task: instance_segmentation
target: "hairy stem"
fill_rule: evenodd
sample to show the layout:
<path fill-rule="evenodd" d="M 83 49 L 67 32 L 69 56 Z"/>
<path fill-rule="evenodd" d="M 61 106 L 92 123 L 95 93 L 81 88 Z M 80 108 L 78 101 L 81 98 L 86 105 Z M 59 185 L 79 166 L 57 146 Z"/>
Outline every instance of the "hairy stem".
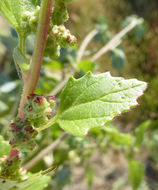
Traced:
<path fill-rule="evenodd" d="M 46 39 L 49 26 L 51 13 L 54 2 L 54 0 L 42 0 L 41 8 L 39 18 L 39 22 L 38 24 L 36 36 L 34 50 L 32 60 L 30 67 L 30 68 L 26 77 L 24 80 L 24 86 L 20 104 L 18 114 L 19 117 L 23 117 L 23 113 L 22 109 L 24 104 L 26 100 L 27 95 L 33 93 L 36 87 L 40 74 L 41 67 L 42 63 L 42 58 L 43 56 Z M 20 38 L 19 46 L 22 52 L 25 54 L 25 38 Z M 19 151 L 17 150 L 11 149 L 10 154 L 10 158 L 11 158 L 18 155 L 19 153 Z"/>
<path fill-rule="evenodd" d="M 24 80 L 24 84 L 23 93 L 21 99 L 18 115 L 19 117 L 23 117 L 23 113 L 22 109 L 24 104 L 26 100 L 27 95 L 28 95 L 34 92 L 40 75 L 40 72 L 42 63 L 42 59 L 44 51 L 47 34 L 49 28 L 50 18 L 51 13 L 54 2 L 54 0 L 42 0 L 41 8 L 40 13 L 36 36 L 34 50 L 32 59 L 31 63 L 30 68 L 27 75 Z"/>

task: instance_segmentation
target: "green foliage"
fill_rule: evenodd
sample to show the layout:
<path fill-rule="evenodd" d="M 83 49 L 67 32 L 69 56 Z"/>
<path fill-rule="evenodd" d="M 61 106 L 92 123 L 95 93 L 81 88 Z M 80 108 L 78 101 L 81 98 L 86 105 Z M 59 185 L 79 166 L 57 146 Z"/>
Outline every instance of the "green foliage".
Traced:
<path fill-rule="evenodd" d="M 32 125 L 32 123 L 25 118 L 26 119 L 16 118 L 12 121 L 12 122 L 9 127 L 10 127 L 9 134 L 10 132 L 10 141 L 9 143 L 13 149 L 16 149 L 20 151 L 31 151 L 36 147 L 35 138 L 36 137 L 38 133 L 37 132 Z"/>
<path fill-rule="evenodd" d="M 60 26 L 55 25 L 52 30 L 53 33 L 56 39 L 56 41 L 60 46 L 64 48 L 68 46 L 68 45 L 73 46 L 77 43 L 77 38 L 76 40 L 75 36 L 71 35 L 70 31 L 67 29 L 66 29 L 64 25 Z"/>
<path fill-rule="evenodd" d="M 26 115 L 28 121 L 30 121 L 36 128 L 41 126 L 45 124 L 49 119 L 49 115 L 50 117 L 52 114 L 52 106 L 53 108 L 55 104 L 55 100 L 54 96 L 46 97 L 45 99 L 45 97 L 34 94 L 32 94 L 27 97 L 27 100 L 25 106 L 24 104 L 23 110 Z"/>
<path fill-rule="evenodd" d="M 111 137 L 110 138 L 110 143 L 113 144 L 118 145 L 116 146 L 120 145 L 124 145 L 128 147 L 130 147 L 132 145 L 133 141 L 133 139 L 131 135 L 129 134 L 127 134 L 119 132 L 119 131 L 115 126 L 111 125 L 108 125 L 104 127 L 104 129 L 106 133 L 107 138 Z"/>
<path fill-rule="evenodd" d="M 31 31 L 30 26 L 31 26 L 35 23 L 33 22 L 37 22 L 37 17 L 35 16 L 39 13 L 37 13 L 36 5 L 35 1 L 19 0 L 1 0 L 0 3 L 0 10 L 2 13 L 8 20 L 11 23 L 18 33 L 20 37 L 25 38 Z M 26 18 L 27 20 L 30 15 L 29 22 L 30 20 L 30 25 L 28 24 Z"/>
<path fill-rule="evenodd" d="M 0 176 L 5 179 L 13 181 L 17 181 L 21 180 L 20 166 L 21 160 L 19 157 L 20 156 L 15 156 L 11 158 L 6 158 L 1 162 L 0 169 Z"/>
<path fill-rule="evenodd" d="M 146 32 L 146 28 L 144 24 L 144 19 L 142 18 L 138 18 L 138 17 L 137 15 L 134 15 L 126 17 L 124 21 L 122 23 L 122 27 L 126 27 L 129 23 L 134 22 L 139 19 L 139 23 L 141 23 L 135 27 L 134 32 L 135 37 L 137 40 L 141 40 L 144 36 Z"/>
<path fill-rule="evenodd" d="M 4 140 L 2 136 L 0 136 L 0 148 L 1 146 L 0 151 L 0 157 L 4 156 L 5 155 L 9 155 L 10 149 L 9 143 L 8 142 Z"/>
<path fill-rule="evenodd" d="M 50 177 L 48 176 L 40 176 L 40 174 L 38 178 L 38 173 L 36 174 L 29 174 L 29 177 L 26 182 L 22 182 L 22 183 L 17 185 L 17 189 L 20 190 L 36 190 L 34 189 L 42 190 L 46 188 L 47 187 L 50 180 Z"/>
<path fill-rule="evenodd" d="M 47 187 L 50 180 L 50 177 L 48 176 L 41 176 L 40 173 L 32 174 L 29 173 L 27 177 L 25 174 L 24 181 L 20 182 L 16 182 L 7 180 L 5 180 L 5 183 L 3 179 L 0 180 L 1 188 L 4 190 L 33 190 L 35 189 L 42 190 Z"/>
<path fill-rule="evenodd" d="M 57 26 L 61 25 L 68 20 L 69 17 L 68 14 L 66 6 L 65 1 L 60 0 L 56 0 L 55 3 L 53 10 L 52 17 L 52 23 L 55 25 L 59 25 Z"/>
<path fill-rule="evenodd" d="M 147 129 L 151 123 L 151 122 L 152 121 L 148 120 L 142 123 L 136 128 L 135 132 L 135 136 L 136 142 L 135 141 L 136 146 L 140 146 L 143 142 L 144 141 L 145 133 Z"/>
<path fill-rule="evenodd" d="M 133 188 L 133 190 L 138 190 L 138 189 L 141 184 L 144 177 L 144 170 L 142 162 L 137 161 L 133 159 L 132 158 L 129 162 L 129 180 Z"/>
<path fill-rule="evenodd" d="M 83 60 L 79 62 L 78 61 L 77 67 L 81 70 L 85 72 L 92 71 L 94 70 L 94 66 L 95 66 L 93 62 L 89 60 Z"/>
<path fill-rule="evenodd" d="M 58 126 L 67 131 L 72 135 L 82 137 L 91 129 L 90 136 L 96 138 L 96 141 L 92 148 L 87 148 L 90 143 L 89 138 L 76 138 L 71 136 L 69 140 L 64 142 L 62 149 L 56 150 L 51 154 L 57 164 L 61 165 L 53 181 L 50 188 L 55 186 L 55 189 L 61 189 L 65 184 L 70 183 L 70 166 L 77 163 L 85 161 L 93 152 L 98 147 L 105 151 L 108 147 L 108 143 L 114 147 L 130 147 L 134 153 L 133 146 L 133 139 L 136 139 L 137 146 L 142 144 L 148 123 L 143 124 L 135 132 L 135 138 L 129 134 L 122 133 L 114 126 L 108 123 L 122 113 L 127 111 L 137 105 L 137 98 L 142 95 L 146 87 L 146 83 L 135 79 L 127 80 L 117 77 L 113 77 L 108 73 L 93 75 L 90 73 L 84 74 L 88 71 L 95 71 L 94 63 L 87 59 L 76 62 L 76 49 L 62 49 L 64 55 L 60 60 L 54 61 L 53 59 L 59 58 L 60 54 L 60 47 L 64 48 L 76 45 L 76 39 L 62 24 L 68 19 L 67 4 L 75 0 L 56 0 L 51 17 L 51 21 L 47 37 L 43 61 L 45 67 L 41 72 L 41 76 L 36 91 L 41 94 L 50 93 L 55 85 L 66 76 L 64 75 L 71 72 L 80 79 L 70 78 L 61 94 L 60 99 L 57 98 L 57 103 L 56 108 L 53 108 L 55 104 L 54 96 L 50 97 L 32 94 L 27 96 L 27 100 L 23 108 L 23 118 L 16 117 L 9 126 L 10 140 L 11 147 L 20 150 L 25 163 L 33 158 L 37 152 L 50 143 L 58 138 L 62 132 Z M 0 0 L 0 10 L 5 17 L 9 20 L 18 33 L 20 40 L 19 47 L 15 48 L 13 54 L 16 67 L 20 76 L 22 75 L 25 83 L 25 78 L 29 69 L 30 56 L 33 51 L 34 36 L 27 40 L 27 50 L 25 53 L 26 37 L 31 34 L 35 34 L 38 22 L 41 0 Z M 11 158 L 5 158 L 2 162 L 0 168 L 0 181 L 3 190 L 31 190 L 36 189 L 41 190 L 45 188 L 48 184 L 50 177 L 43 175 L 48 173 L 52 168 L 36 174 L 21 173 L 20 162 L 19 156 Z M 7 98 L 6 93 L 11 93 L 14 95 L 9 95 L 10 99 L 14 97 L 13 103 L 15 104 L 11 112 L 8 108 L 12 106 L 0 100 L 0 110 L 7 118 L 0 120 L 3 121 L 2 126 L 6 126 L 12 117 L 17 114 L 17 111 L 15 99 L 19 99 L 12 92 L 17 90 L 18 83 L 14 81 L 12 82 L 6 82 L 0 89 L 3 97 Z M 105 19 L 101 17 L 96 27 L 97 33 L 94 38 L 103 45 L 109 41 L 112 37 Z M 130 160 L 129 165 L 129 174 L 130 181 L 135 190 L 140 185 L 142 178 L 137 175 L 139 169 L 142 173 L 143 177 L 143 170 L 141 164 L 134 160 Z M 120 73 L 125 63 L 125 56 L 123 51 L 119 48 L 112 49 L 112 64 Z M 10 148 L 6 141 L 0 136 L 0 144 L 3 148 L 0 151 L 0 156 L 9 154 Z M 88 164 L 86 176 L 90 188 L 91 188 L 94 176 L 94 169 Z M 0 37 L 5 46 L 10 48 L 11 52 L 17 43 L 17 39 L 12 41 L 8 38 Z M 143 35 L 143 26 L 138 26 L 135 32 L 137 38 Z M 43 132 L 38 135 L 37 131 L 42 130 L 53 123 L 55 123 L 50 131 Z M 35 153 L 32 151 L 36 145 L 35 138 L 40 145 Z M 45 162 L 39 163 L 40 169 L 45 166 Z M 58 79 L 54 78 L 56 71 Z M 1 133 L 6 134 L 3 128 Z M 62 166 L 67 161 L 67 166 Z M 59 104 L 59 114 L 57 112 Z M 51 73 L 48 74 L 48 68 Z M 84 75 L 81 79 L 81 75 Z"/>
<path fill-rule="evenodd" d="M 121 78 L 113 77 L 108 73 L 104 73 L 99 75 L 92 75 L 90 72 L 80 79 L 76 80 L 74 78 L 70 78 L 68 82 L 61 95 L 61 99 L 57 121 L 62 128 L 72 134 L 76 136 L 85 136 L 90 128 L 100 127 L 109 122 L 116 116 L 122 113 L 127 111 L 131 108 L 137 105 L 136 99 L 143 94 L 143 92 L 146 88 L 146 83 L 138 81 L 139 80 L 133 79 L 129 80 L 125 80 Z"/>

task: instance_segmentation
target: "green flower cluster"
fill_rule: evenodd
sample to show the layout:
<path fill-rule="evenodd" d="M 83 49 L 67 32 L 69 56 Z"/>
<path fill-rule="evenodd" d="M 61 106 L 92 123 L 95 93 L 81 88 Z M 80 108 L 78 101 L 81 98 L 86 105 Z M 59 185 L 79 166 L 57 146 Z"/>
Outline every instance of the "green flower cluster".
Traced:
<path fill-rule="evenodd" d="M 26 117 L 32 124 L 36 128 L 37 128 L 45 124 L 49 119 L 49 118 L 52 114 L 52 108 L 55 104 L 55 97 L 53 96 L 45 97 L 34 94 L 28 95 L 26 103 L 23 108 L 23 111 Z"/>
<path fill-rule="evenodd" d="M 74 46 L 77 42 L 77 40 L 75 36 L 71 35 L 70 31 L 67 29 L 66 29 L 64 25 L 59 26 L 55 25 L 52 30 L 53 33 L 55 37 L 58 44 L 63 48 L 67 47 L 68 46 Z"/>
<path fill-rule="evenodd" d="M 20 151 L 25 151 L 23 152 L 32 151 L 36 146 L 35 137 L 36 137 L 38 133 L 34 128 L 31 123 L 27 119 L 15 118 L 11 123 L 9 127 L 10 128 L 9 130 L 10 138 L 11 136 L 9 143 L 12 147 L 14 149 L 16 149 Z"/>
<path fill-rule="evenodd" d="M 24 27 L 27 32 L 28 33 L 35 33 L 37 28 L 37 24 L 40 10 L 40 6 L 36 6 L 35 10 L 33 11 L 25 11 L 22 16 L 22 19 L 23 29 Z"/>
<path fill-rule="evenodd" d="M 6 181 L 6 179 L 9 180 L 13 180 L 13 181 L 17 180 L 17 181 L 21 179 L 22 175 L 21 174 L 20 168 L 21 158 L 20 160 L 19 156 L 15 156 L 11 158 L 6 158 L 1 162 L 0 167 L 0 175 L 2 179 L 3 177 Z"/>
<path fill-rule="evenodd" d="M 66 4 L 73 1 L 74 0 L 55 0 L 55 4 L 54 5 L 52 14 L 51 19 L 51 23 L 53 27 L 51 31 L 51 28 L 47 37 L 46 46 L 44 56 L 48 57 L 48 55 L 51 59 L 55 59 L 59 57 L 60 55 L 60 47 L 65 48 L 68 46 L 72 46 L 77 43 L 77 39 L 72 35 L 71 34 L 69 30 L 64 27 L 66 26 L 63 25 L 68 19 L 69 18 L 67 9 Z"/>
<path fill-rule="evenodd" d="M 55 104 L 55 97 L 53 96 L 45 97 L 34 94 L 32 94 L 27 97 L 27 99 L 26 103 L 23 108 L 24 113 L 24 117 L 22 118 L 15 118 L 11 123 L 9 126 L 10 142 L 9 142 L 13 149 L 17 149 L 17 150 L 25 152 L 32 151 L 36 146 L 36 144 L 35 139 L 38 133 L 36 129 L 37 128 L 45 124 L 49 119 L 49 118 L 52 114 L 52 108 Z"/>

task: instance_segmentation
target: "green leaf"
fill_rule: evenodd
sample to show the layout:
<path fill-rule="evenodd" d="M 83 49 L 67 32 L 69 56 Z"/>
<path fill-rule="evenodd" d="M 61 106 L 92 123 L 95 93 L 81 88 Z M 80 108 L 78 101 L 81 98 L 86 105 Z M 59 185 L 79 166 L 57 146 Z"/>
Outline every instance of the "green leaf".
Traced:
<path fill-rule="evenodd" d="M 92 71 L 93 71 L 94 67 L 94 63 L 92 61 L 88 60 L 84 60 L 80 61 L 77 65 L 77 67 L 81 70 L 85 72 Z"/>
<path fill-rule="evenodd" d="M 44 66 L 50 69 L 55 70 L 62 70 L 62 63 L 58 61 L 47 59 L 49 60 L 45 59 L 44 62 Z"/>
<path fill-rule="evenodd" d="M 0 178 L 0 184 L 2 189 L 5 190 L 37 190 L 35 189 L 40 190 L 42 190 L 46 188 L 47 187 L 50 180 L 50 176 L 44 175 L 46 176 L 38 176 L 37 172 L 36 174 L 29 174 L 29 178 L 23 182 L 17 183 L 19 182 L 14 181 L 10 181 L 3 179 Z M 2 182 L 5 180 L 5 183 Z"/>
<path fill-rule="evenodd" d="M 72 77 L 70 78 L 61 95 L 61 100 L 59 108 L 59 113 L 58 113 L 56 122 L 65 130 L 75 136 L 82 136 L 86 135 L 89 129 L 102 126 L 107 123 L 114 119 L 114 117 L 119 115 L 123 112 L 127 111 L 131 108 L 137 106 L 137 98 L 142 95 L 147 86 L 145 82 L 138 81 L 137 79 L 132 79 L 126 80 L 122 78 L 118 77 L 112 77 L 109 72 L 96 75 L 92 75 L 90 72 L 81 78 L 76 80 Z"/>
<path fill-rule="evenodd" d="M 104 128 L 104 129 L 106 132 L 109 137 L 110 135 L 111 141 L 112 144 L 120 145 L 131 146 L 133 142 L 132 136 L 129 134 L 119 132 L 119 130 L 114 126 L 110 124 L 111 125 L 106 125 Z"/>
<path fill-rule="evenodd" d="M 4 112 L 4 111 L 8 110 L 8 105 L 3 102 L 0 100 L 0 113 Z"/>
<path fill-rule="evenodd" d="M 25 36 L 25 34 L 22 17 L 24 12 L 28 11 L 32 11 L 35 10 L 35 5 L 36 5 L 35 1 L 21 0 L 0 0 L 0 11 L 13 26 L 16 29 L 19 34 L 20 35 Z"/>
<path fill-rule="evenodd" d="M 0 136 L 0 157 L 4 156 L 5 155 L 9 155 L 10 150 L 10 146 L 8 142 L 4 140 L 2 136 Z"/>
<path fill-rule="evenodd" d="M 148 120 L 142 123 L 136 128 L 135 132 L 135 136 L 136 140 L 135 138 L 135 143 L 138 147 L 139 146 L 143 143 L 144 139 L 145 133 L 148 127 L 151 123 L 151 122 L 152 121 Z"/>
<path fill-rule="evenodd" d="M 36 190 L 34 189 L 42 190 L 47 187 L 50 180 L 50 177 L 48 176 L 41 176 L 37 178 L 36 178 L 33 180 L 29 180 L 25 182 L 20 184 L 18 187 L 19 190 Z M 33 173 L 32 176 L 34 176 Z"/>
<path fill-rule="evenodd" d="M 129 162 L 129 181 L 131 184 L 133 188 L 133 190 L 138 190 L 139 186 L 140 186 L 142 181 L 144 177 L 144 170 L 142 162 L 137 161 L 133 159 L 132 158 Z"/>

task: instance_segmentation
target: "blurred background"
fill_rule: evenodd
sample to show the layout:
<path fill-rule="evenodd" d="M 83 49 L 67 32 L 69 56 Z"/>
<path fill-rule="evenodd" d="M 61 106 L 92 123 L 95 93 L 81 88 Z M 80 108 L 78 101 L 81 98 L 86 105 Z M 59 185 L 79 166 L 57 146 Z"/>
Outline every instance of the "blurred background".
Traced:
<path fill-rule="evenodd" d="M 70 72 L 76 62 L 79 72 L 74 74 L 77 79 L 85 73 L 90 70 L 95 73 L 110 71 L 113 76 L 119 76 L 127 78 L 136 78 L 148 82 L 148 88 L 143 97 L 139 99 L 140 106 L 118 118 L 111 125 L 111 131 L 103 130 L 92 130 L 88 136 L 82 139 L 69 136 L 51 153 L 31 168 L 31 172 L 36 172 L 54 164 L 58 166 L 57 172 L 52 178 L 49 185 L 46 189 L 69 190 L 154 190 L 158 190 L 158 73 L 158 0 L 153 0 L 78 0 L 68 5 L 70 18 L 66 25 L 70 30 L 78 39 L 78 46 L 73 48 L 62 49 L 60 59 L 54 60 L 44 58 L 44 65 L 42 69 L 41 74 L 36 93 L 45 95 L 51 94 L 53 89 L 63 80 L 65 75 Z M 16 71 L 12 56 L 13 49 L 17 44 L 17 34 L 4 18 L 0 15 L 0 133 L 8 140 L 7 127 L 11 119 L 16 116 L 22 88 L 21 83 Z M 96 52 L 105 45 L 119 32 L 130 23 L 134 19 L 141 19 L 141 23 L 124 36 L 119 46 L 112 51 L 106 53 L 94 62 L 91 59 Z M 46 147 L 63 133 L 56 124 L 52 128 L 45 131 L 39 135 L 37 141 L 42 144 L 34 153 L 24 154 L 25 163 L 29 162 L 38 152 Z M 82 59 L 77 62 L 77 58 L 80 47 L 87 35 L 93 31 L 97 31 L 91 40 L 83 54 Z M 32 39 L 35 37 L 31 36 L 27 40 L 27 50 L 28 56 L 31 56 L 33 48 Z M 57 92 L 57 102 L 60 92 Z"/>

